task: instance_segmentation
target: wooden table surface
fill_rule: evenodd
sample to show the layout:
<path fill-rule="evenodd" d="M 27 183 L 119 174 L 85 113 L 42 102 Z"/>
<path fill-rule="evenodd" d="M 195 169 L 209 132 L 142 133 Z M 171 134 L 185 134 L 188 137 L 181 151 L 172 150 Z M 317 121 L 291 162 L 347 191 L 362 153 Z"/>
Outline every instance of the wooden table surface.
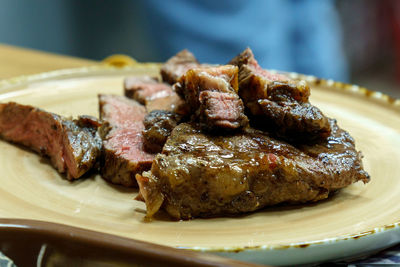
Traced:
<path fill-rule="evenodd" d="M 0 45 L 0 79 L 4 79 L 16 76 L 33 74 L 43 72 L 66 68 L 74 68 L 99 64 L 101 63 L 99 62 L 91 60 L 61 55 L 23 48 L 1 44 Z"/>

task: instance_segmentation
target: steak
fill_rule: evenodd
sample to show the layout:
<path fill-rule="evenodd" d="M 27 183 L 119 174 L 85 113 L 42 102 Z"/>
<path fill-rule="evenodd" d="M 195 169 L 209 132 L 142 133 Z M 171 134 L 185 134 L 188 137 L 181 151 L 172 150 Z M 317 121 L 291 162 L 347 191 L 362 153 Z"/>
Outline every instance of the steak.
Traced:
<path fill-rule="evenodd" d="M 110 95 L 99 95 L 100 117 L 109 124 L 110 129 L 103 139 L 103 154 L 101 158 L 101 174 L 103 178 L 115 184 L 120 184 L 127 187 L 138 186 L 134 175 L 150 169 L 154 155 L 144 151 L 143 144 L 144 141 L 142 133 L 144 129 L 143 121 L 147 113 L 144 106 L 135 101 L 122 96 Z"/>
<path fill-rule="evenodd" d="M 181 114 L 187 113 L 187 108 L 184 107 L 185 103 L 172 89 L 170 85 L 165 83 L 159 82 L 157 78 L 152 77 L 148 76 L 134 76 L 128 77 L 124 80 L 124 93 L 126 97 L 133 99 L 146 106 L 146 109 L 149 113 L 153 110 L 162 110 L 175 111 Z"/>
<path fill-rule="evenodd" d="M 143 131 L 144 141 L 144 147 L 146 151 L 153 153 L 160 153 L 167 139 L 170 135 L 172 131 L 178 124 L 181 121 L 182 117 L 174 112 L 163 110 L 153 110 L 145 117 L 144 122 L 145 130 Z"/>
<path fill-rule="evenodd" d="M 247 117 L 244 113 L 244 106 L 242 101 L 237 94 L 238 88 L 238 67 L 231 65 L 214 67 L 206 67 L 191 69 L 179 79 L 179 82 L 174 86 L 175 90 L 185 101 L 187 105 L 191 110 L 199 119 L 203 127 L 208 130 L 229 129 L 237 129 L 247 125 L 248 121 Z"/>
<path fill-rule="evenodd" d="M 185 49 L 181 51 L 167 61 L 163 65 L 161 68 L 160 73 L 164 82 L 168 83 L 172 85 L 176 83 L 180 77 L 184 74 L 190 69 L 200 67 L 200 63 L 197 60 L 192 53 Z"/>
<path fill-rule="evenodd" d="M 169 95 L 165 96 L 166 97 L 155 98 L 150 101 L 149 100 L 146 104 L 146 108 L 147 112 L 150 112 L 154 110 L 163 110 L 172 111 L 181 115 L 188 115 L 189 111 L 189 110 L 186 104 L 182 98 L 180 97 L 174 92 Z"/>
<path fill-rule="evenodd" d="M 261 68 L 258 64 L 251 50 L 248 48 L 229 62 L 239 67 L 239 94 L 249 111 L 254 116 L 251 120 L 254 126 L 257 126 L 274 133 L 277 136 L 290 141 L 295 141 L 299 142 L 308 141 L 329 136 L 330 130 L 330 124 L 328 118 L 316 107 L 309 103 L 310 88 L 305 81 L 293 81 L 282 75 L 278 74 L 273 74 Z"/>
<path fill-rule="evenodd" d="M 42 155 L 49 157 L 51 164 L 61 173 L 65 173 L 68 180 L 76 179 L 80 177 L 95 166 L 101 151 L 101 140 L 98 129 L 101 124 L 97 119 L 89 116 L 82 116 L 75 120 L 68 119 L 53 113 L 47 112 L 41 109 L 26 105 L 9 102 L 0 104 L 0 135 L 2 139 L 25 146 Z"/>
<path fill-rule="evenodd" d="M 227 93 L 211 91 L 204 91 L 199 94 L 200 106 L 199 112 L 200 114 L 200 119 L 206 127 L 212 129 L 216 127 L 226 129 L 234 129 L 242 127 L 248 125 L 248 120 L 246 115 L 244 115 L 244 108 L 243 103 L 237 95 L 232 93 Z"/>
<path fill-rule="evenodd" d="M 170 85 L 164 83 L 160 83 L 157 79 L 149 76 L 134 76 L 128 77 L 124 80 L 124 93 L 126 97 L 133 99 L 137 101 L 143 105 L 146 105 L 147 102 L 157 98 L 162 98 L 172 94 L 173 93 L 172 89 Z"/>
<path fill-rule="evenodd" d="M 199 124 L 182 123 L 175 128 L 166 143 L 161 154 L 157 154 L 150 171 L 137 176 L 140 192 L 138 199 L 144 199 L 147 207 L 147 217 L 151 217 L 161 209 L 165 211 L 174 218 L 179 219 L 228 215 L 254 211 L 270 205 L 281 203 L 299 203 L 312 202 L 327 198 L 330 193 L 358 181 L 369 182 L 369 175 L 362 169 L 361 154 L 355 150 L 354 141 L 348 133 L 338 127 L 335 120 L 329 119 L 331 134 L 325 139 L 313 145 L 304 145 L 296 147 L 286 142 L 272 138 L 267 133 L 249 128 L 244 129 L 242 133 L 237 133 L 227 136 L 217 136 L 203 133 Z"/>

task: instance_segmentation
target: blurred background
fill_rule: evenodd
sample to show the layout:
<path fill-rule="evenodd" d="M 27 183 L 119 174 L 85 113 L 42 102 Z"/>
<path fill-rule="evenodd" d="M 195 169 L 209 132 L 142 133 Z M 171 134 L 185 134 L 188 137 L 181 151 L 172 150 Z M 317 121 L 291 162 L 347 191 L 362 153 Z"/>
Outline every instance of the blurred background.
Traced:
<path fill-rule="evenodd" d="M 129 55 L 140 61 L 164 61 L 181 49 L 189 48 L 201 62 L 224 63 L 248 46 L 252 48 L 261 65 L 265 68 L 299 72 L 356 84 L 400 98 L 400 0 L 339 0 L 335 1 L 297 0 L 223 0 L 219 1 L 211 0 L 192 1 L 188 0 L 141 0 L 137 1 L 121 0 L 108 1 L 104 0 L 0 0 L 0 43 L 19 46 L 68 55 L 99 60 L 116 53 Z"/>

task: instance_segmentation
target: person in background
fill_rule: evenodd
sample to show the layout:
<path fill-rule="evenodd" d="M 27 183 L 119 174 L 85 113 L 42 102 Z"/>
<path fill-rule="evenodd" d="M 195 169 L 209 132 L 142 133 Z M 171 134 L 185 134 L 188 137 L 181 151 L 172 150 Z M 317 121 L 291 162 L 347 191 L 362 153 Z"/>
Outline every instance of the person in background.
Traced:
<path fill-rule="evenodd" d="M 248 46 L 253 50 L 262 67 L 286 71 L 293 71 L 343 81 L 348 81 L 348 67 L 342 47 L 342 33 L 334 1 L 330 0 L 170 0 L 140 0 L 136 1 L 118 0 L 109 1 L 93 0 L 61 0 L 57 1 L 47 0 L 34 1 L 28 0 L 3 0 L 0 5 L 0 42 L 59 53 L 100 60 L 112 54 L 127 54 L 140 61 L 164 61 L 180 50 L 186 48 L 192 51 L 201 62 L 225 63 Z"/>
<path fill-rule="evenodd" d="M 342 32 L 335 6 L 333 1 L 295 0 L 233 0 L 171 0 L 167 1 L 151 0 L 143 0 L 142 4 L 147 19 L 146 23 L 150 37 L 163 61 L 182 49 L 189 48 L 201 62 L 220 63 L 228 62 L 231 58 L 249 46 L 253 51 L 257 59 L 262 67 L 288 71 L 293 71 L 341 81 L 347 81 L 349 76 L 347 62 L 342 46 Z"/>

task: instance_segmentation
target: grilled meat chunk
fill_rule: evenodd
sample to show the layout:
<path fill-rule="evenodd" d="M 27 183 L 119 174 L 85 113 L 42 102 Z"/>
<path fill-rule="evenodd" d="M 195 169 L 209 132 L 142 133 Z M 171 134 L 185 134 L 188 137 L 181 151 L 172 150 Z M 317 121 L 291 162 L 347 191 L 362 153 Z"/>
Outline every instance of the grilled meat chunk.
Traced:
<path fill-rule="evenodd" d="M 120 184 L 127 187 L 136 186 L 135 174 L 150 169 L 154 155 L 144 151 L 143 144 L 144 141 L 142 133 L 144 129 L 143 121 L 146 114 L 145 108 L 137 102 L 129 99 L 123 96 L 109 95 L 99 95 L 100 117 L 110 125 L 110 129 L 103 140 L 103 153 L 101 163 L 101 174 L 103 178 L 115 184 Z"/>
<path fill-rule="evenodd" d="M 200 63 L 197 60 L 192 53 L 185 49 L 181 51 L 171 58 L 162 66 L 160 71 L 163 81 L 172 85 L 176 83 L 180 77 L 184 74 L 190 69 L 200 67 Z"/>
<path fill-rule="evenodd" d="M 317 201 L 328 197 L 329 193 L 358 181 L 369 182 L 369 175 L 363 170 L 360 153 L 356 151 L 354 141 L 348 133 L 338 127 L 333 119 L 328 121 L 332 130 L 330 136 L 314 145 L 297 147 L 270 137 L 267 133 L 248 128 L 244 129 L 245 133 L 238 133 L 228 136 L 219 136 L 204 134 L 198 125 L 183 123 L 176 127 L 167 141 L 162 152 L 155 157 L 151 170 L 137 175 L 140 191 L 139 197 L 145 200 L 147 208 L 147 216 L 151 217 L 162 208 L 175 219 L 184 219 L 235 214 L 257 210 L 266 206 L 282 203 L 300 203 Z"/>
<path fill-rule="evenodd" d="M 220 129 L 236 129 L 247 125 L 248 121 L 247 117 L 244 113 L 244 108 L 243 103 L 237 94 L 238 88 L 238 67 L 231 65 L 214 67 L 207 67 L 192 69 L 180 78 L 178 83 L 174 85 L 175 90 L 185 101 L 192 113 L 196 114 L 205 129 L 211 130 Z"/>
<path fill-rule="evenodd" d="M 61 173 L 66 173 L 67 179 L 71 180 L 79 178 L 95 165 L 100 154 L 101 148 L 101 139 L 97 128 L 102 124 L 96 119 L 89 116 L 83 116 L 74 121 L 63 117 L 31 106 L 18 104 L 13 102 L 0 104 L 0 134 L 1 138 L 11 142 L 23 145 L 44 156 L 48 156 L 53 166 Z"/>
<path fill-rule="evenodd" d="M 218 128 L 229 129 L 234 129 L 242 127 L 248 125 L 248 120 L 246 115 L 244 115 L 244 109 L 243 102 L 238 98 L 236 94 L 230 93 L 217 92 L 207 91 L 202 91 L 199 96 L 200 103 L 200 107 L 199 111 L 200 119 L 203 123 L 208 129 Z"/>
<path fill-rule="evenodd" d="M 239 66 L 239 94 L 249 111 L 254 116 L 251 121 L 258 126 L 262 125 L 265 129 L 275 133 L 278 136 L 290 141 L 306 141 L 328 137 L 331 130 L 328 118 L 316 107 L 309 103 L 310 88 L 305 81 L 293 81 L 282 75 L 270 73 L 259 66 L 251 50 L 248 48 L 229 63 Z"/>
<path fill-rule="evenodd" d="M 144 141 L 144 146 L 145 150 L 151 153 L 160 153 L 167 139 L 170 135 L 172 131 L 178 124 L 182 118 L 181 116 L 173 112 L 164 110 L 153 110 L 145 117 L 144 122 L 145 130 L 143 131 Z"/>

